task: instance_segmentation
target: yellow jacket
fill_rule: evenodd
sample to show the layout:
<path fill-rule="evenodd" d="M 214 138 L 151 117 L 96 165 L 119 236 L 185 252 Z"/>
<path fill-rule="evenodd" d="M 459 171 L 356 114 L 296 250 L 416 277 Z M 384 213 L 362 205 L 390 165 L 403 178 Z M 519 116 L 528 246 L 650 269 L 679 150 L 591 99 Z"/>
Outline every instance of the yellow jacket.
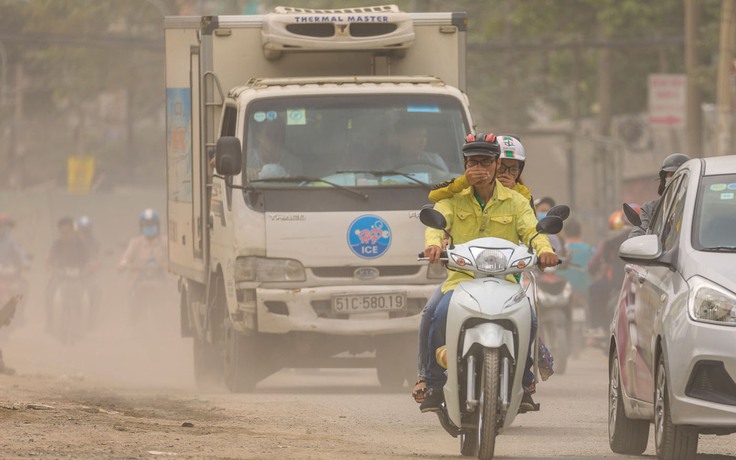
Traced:
<path fill-rule="evenodd" d="M 443 199 L 449 198 L 458 193 L 470 187 L 470 186 L 464 173 L 462 176 L 435 185 L 429 193 L 429 199 L 434 202 L 437 202 Z M 529 203 L 533 203 L 532 195 L 528 187 L 517 182 L 512 189 L 526 198 Z"/>
<path fill-rule="evenodd" d="M 497 180 L 494 192 L 490 202 L 482 210 L 476 198 L 472 187 L 467 188 L 449 198 L 439 201 L 433 208 L 443 214 L 454 243 L 459 244 L 481 237 L 492 237 L 503 238 L 517 245 L 520 241 L 528 246 L 531 239 L 536 233 L 537 218 L 525 197 L 518 193 L 505 187 Z M 471 273 L 449 270 L 447 279 L 442 286 L 443 293 L 453 289 L 460 282 L 473 277 Z M 425 248 L 434 245 L 441 247 L 445 232 L 427 227 L 425 234 Z M 546 235 L 540 235 L 533 241 L 533 246 L 537 253 L 554 252 Z"/>

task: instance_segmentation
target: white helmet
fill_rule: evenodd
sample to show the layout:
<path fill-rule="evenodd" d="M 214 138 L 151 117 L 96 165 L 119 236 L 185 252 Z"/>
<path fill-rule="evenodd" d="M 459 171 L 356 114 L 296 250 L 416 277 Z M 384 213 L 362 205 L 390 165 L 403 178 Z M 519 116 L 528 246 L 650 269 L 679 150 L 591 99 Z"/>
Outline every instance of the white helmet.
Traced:
<path fill-rule="evenodd" d="M 526 159 L 525 154 L 525 150 L 519 139 L 514 136 L 506 135 L 501 135 L 496 138 L 501 148 L 501 152 L 500 159 L 511 159 L 525 162 Z"/>

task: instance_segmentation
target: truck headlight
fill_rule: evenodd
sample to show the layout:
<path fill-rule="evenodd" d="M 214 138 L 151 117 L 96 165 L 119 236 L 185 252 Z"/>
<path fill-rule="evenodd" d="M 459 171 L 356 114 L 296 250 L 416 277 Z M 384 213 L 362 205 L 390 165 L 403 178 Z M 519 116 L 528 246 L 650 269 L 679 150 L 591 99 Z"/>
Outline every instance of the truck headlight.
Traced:
<path fill-rule="evenodd" d="M 688 301 L 689 311 L 691 316 L 694 320 L 725 325 L 736 326 L 736 295 L 733 293 L 711 282 L 699 277 L 694 277 L 689 282 L 691 289 Z"/>
<path fill-rule="evenodd" d="M 236 282 L 248 281 L 269 282 L 287 282 L 304 281 L 306 278 L 304 267 L 300 262 L 292 259 L 276 259 L 248 256 L 250 257 L 238 257 L 236 260 L 234 277 Z"/>
<path fill-rule="evenodd" d="M 471 248 L 471 252 L 475 260 L 476 267 L 480 270 L 488 272 L 501 272 L 507 269 L 508 257 L 502 250 L 496 249 L 491 249 Z"/>

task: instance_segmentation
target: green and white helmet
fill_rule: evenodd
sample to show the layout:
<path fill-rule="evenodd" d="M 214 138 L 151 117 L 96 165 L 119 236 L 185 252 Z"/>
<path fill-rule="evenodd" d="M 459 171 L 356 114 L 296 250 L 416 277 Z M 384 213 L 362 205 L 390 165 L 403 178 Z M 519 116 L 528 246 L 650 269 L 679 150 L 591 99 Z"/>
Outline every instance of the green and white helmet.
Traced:
<path fill-rule="evenodd" d="M 501 148 L 501 152 L 500 159 L 510 159 L 517 160 L 524 163 L 526 159 L 525 150 L 519 139 L 517 137 L 508 135 L 498 135 L 497 140 Z"/>

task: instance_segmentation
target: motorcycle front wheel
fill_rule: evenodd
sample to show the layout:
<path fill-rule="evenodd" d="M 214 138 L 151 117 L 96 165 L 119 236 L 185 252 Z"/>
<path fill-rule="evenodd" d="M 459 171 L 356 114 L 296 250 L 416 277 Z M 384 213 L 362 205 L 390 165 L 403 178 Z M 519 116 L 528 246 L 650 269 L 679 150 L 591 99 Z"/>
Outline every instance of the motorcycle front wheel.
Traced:
<path fill-rule="evenodd" d="M 477 431 L 478 447 L 478 458 L 482 460 L 492 459 L 494 455 L 496 438 L 500 421 L 500 364 L 501 358 L 499 349 L 483 349 L 483 355 L 479 403 L 479 414 Z"/>

